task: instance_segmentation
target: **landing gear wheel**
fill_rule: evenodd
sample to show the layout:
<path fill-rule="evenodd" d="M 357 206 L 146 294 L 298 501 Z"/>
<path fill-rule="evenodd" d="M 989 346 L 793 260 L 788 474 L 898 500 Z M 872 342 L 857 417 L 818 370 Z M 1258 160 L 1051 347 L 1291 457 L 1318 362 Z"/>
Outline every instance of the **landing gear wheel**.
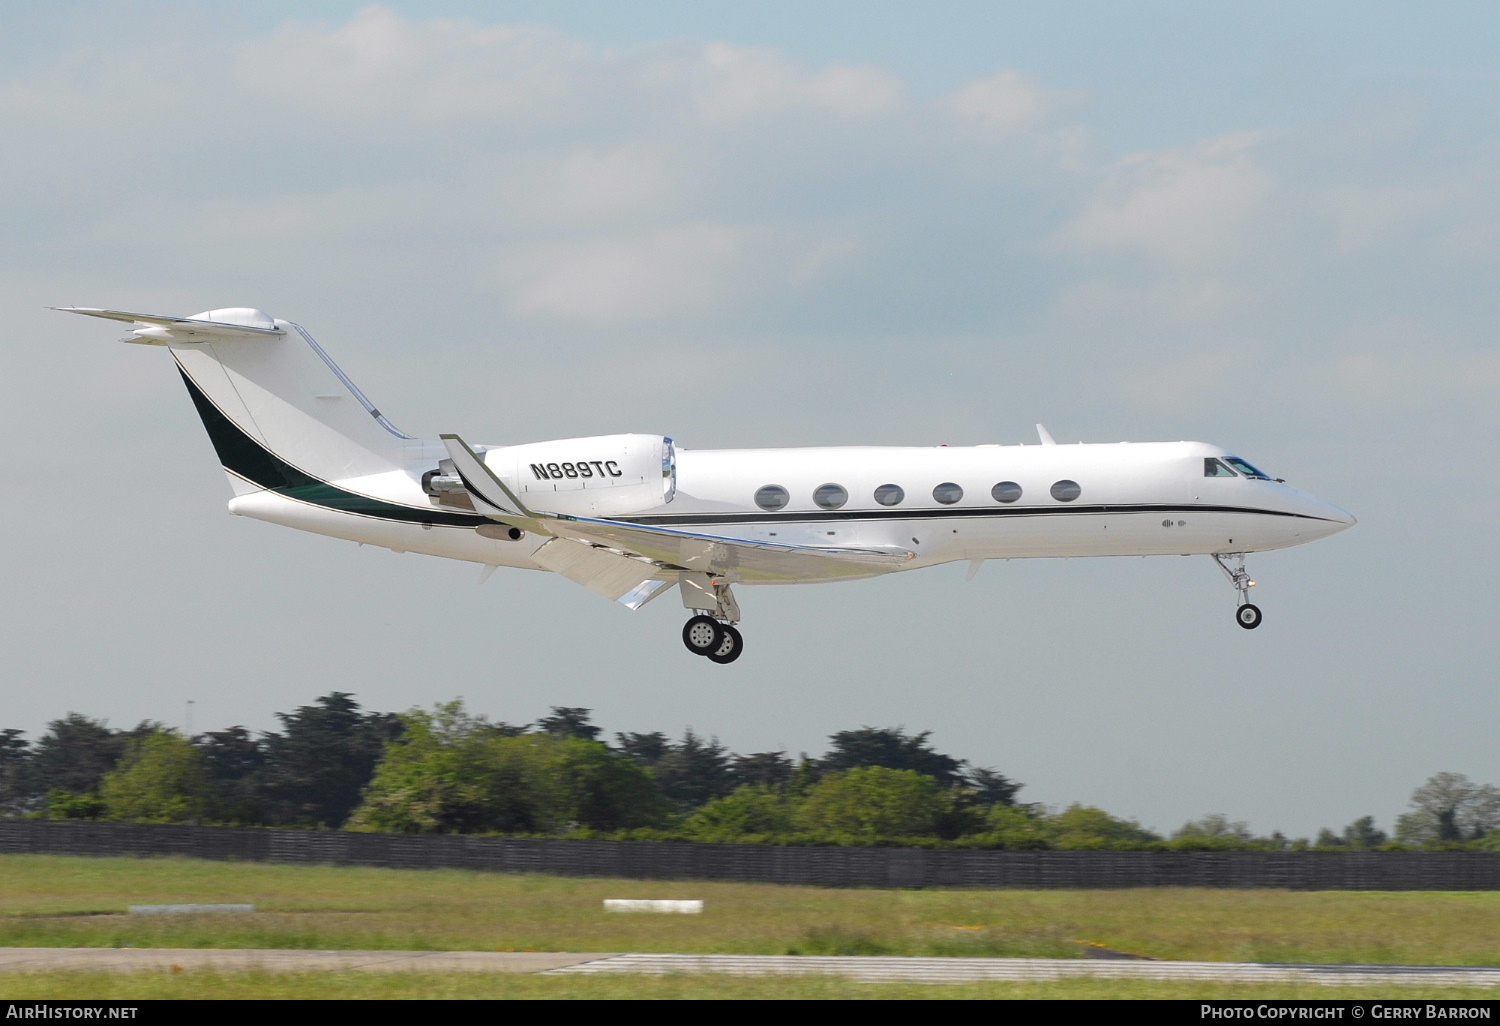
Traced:
<path fill-rule="evenodd" d="M 720 625 L 722 638 L 719 646 L 706 654 L 710 660 L 720 664 L 726 664 L 731 663 L 738 659 L 743 649 L 743 640 L 741 634 L 735 627 L 728 625 Z"/>
<path fill-rule="evenodd" d="M 1262 612 L 1256 605 L 1247 603 L 1238 607 L 1236 614 L 1236 619 L 1240 627 L 1248 630 L 1257 628 L 1262 622 Z"/>
<path fill-rule="evenodd" d="M 688 620 L 683 630 L 683 641 L 688 650 L 697 655 L 709 655 L 718 651 L 723 644 L 725 627 L 708 615 L 697 615 Z"/>

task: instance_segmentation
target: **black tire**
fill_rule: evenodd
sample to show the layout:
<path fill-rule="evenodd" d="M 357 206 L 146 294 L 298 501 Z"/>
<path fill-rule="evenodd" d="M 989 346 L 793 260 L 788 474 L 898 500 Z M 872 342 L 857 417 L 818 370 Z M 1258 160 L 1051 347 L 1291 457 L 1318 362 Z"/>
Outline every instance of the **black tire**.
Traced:
<path fill-rule="evenodd" d="M 1236 614 L 1236 620 L 1240 627 L 1248 630 L 1257 628 L 1262 622 L 1262 611 L 1254 604 L 1245 604 L 1238 607 Z"/>
<path fill-rule="evenodd" d="M 731 663 L 738 659 L 743 649 L 743 637 L 735 627 L 728 625 L 721 625 L 722 640 L 719 646 L 706 655 L 710 660 L 720 664 L 726 664 Z"/>
<path fill-rule="evenodd" d="M 711 617 L 704 615 L 697 615 L 688 620 L 683 629 L 683 641 L 688 650 L 696 655 L 708 655 L 718 650 L 722 646 L 724 626 Z"/>

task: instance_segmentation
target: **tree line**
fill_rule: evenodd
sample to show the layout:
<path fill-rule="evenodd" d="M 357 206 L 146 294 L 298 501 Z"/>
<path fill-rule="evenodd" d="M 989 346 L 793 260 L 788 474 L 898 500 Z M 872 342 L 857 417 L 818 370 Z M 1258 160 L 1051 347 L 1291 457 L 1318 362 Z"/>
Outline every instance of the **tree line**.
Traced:
<path fill-rule="evenodd" d="M 34 743 L 17 730 L 0 730 L 0 815 L 33 817 L 431 833 L 482 833 L 789 844 L 920 844 L 1022 849 L 1264 849 L 1500 848 L 1500 789 L 1441 772 L 1419 787 L 1390 837 L 1368 815 L 1310 840 L 1254 835 L 1245 824 L 1214 813 L 1163 836 L 1100 809 L 1076 804 L 1059 810 L 1016 801 L 1021 785 L 1000 773 L 935 750 L 928 733 L 866 726 L 832 734 L 823 756 L 791 758 L 783 751 L 738 754 L 689 728 L 676 740 L 660 732 L 604 734 L 587 708 L 556 707 L 532 724 L 509 724 L 469 712 L 460 700 L 398 714 L 364 711 L 349 692 L 333 692 L 289 713 L 276 713 L 281 730 L 254 733 L 241 726 L 189 736 L 153 721 L 122 730 L 74 712 L 51 723 Z"/>

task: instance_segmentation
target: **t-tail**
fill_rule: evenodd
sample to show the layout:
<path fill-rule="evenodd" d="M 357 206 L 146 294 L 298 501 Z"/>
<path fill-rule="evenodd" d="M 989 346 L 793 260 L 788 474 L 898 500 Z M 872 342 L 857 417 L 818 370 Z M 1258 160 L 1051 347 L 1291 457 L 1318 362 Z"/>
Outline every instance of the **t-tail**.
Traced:
<path fill-rule="evenodd" d="M 134 331 L 122 341 L 168 347 L 237 496 L 259 491 L 316 488 L 332 481 L 353 482 L 404 471 L 410 459 L 421 459 L 422 443 L 394 428 L 301 326 L 250 308 L 216 309 L 187 318 L 77 307 L 56 309 L 134 324 Z"/>

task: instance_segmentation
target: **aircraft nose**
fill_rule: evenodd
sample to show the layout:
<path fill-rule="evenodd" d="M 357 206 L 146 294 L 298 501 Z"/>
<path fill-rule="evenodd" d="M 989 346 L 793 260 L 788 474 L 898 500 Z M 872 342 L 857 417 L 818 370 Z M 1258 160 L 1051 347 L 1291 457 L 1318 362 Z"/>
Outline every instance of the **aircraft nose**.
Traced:
<path fill-rule="evenodd" d="M 1356 517 L 1344 509 L 1316 497 L 1303 493 L 1301 497 L 1304 514 L 1322 521 L 1320 536 L 1327 536 L 1347 529 L 1357 523 Z"/>

